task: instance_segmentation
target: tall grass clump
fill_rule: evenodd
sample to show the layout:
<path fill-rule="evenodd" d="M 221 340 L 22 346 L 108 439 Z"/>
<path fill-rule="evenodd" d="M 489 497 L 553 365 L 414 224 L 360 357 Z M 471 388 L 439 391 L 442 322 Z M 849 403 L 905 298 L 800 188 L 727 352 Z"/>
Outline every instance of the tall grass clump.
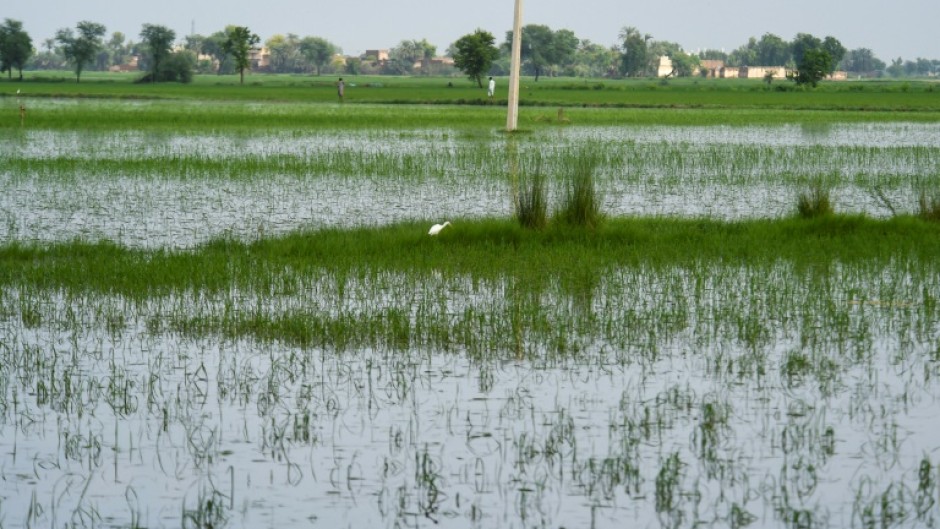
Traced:
<path fill-rule="evenodd" d="M 515 216 L 520 225 L 525 228 L 539 230 L 544 228 L 547 223 L 547 191 L 545 185 L 545 177 L 541 170 L 541 164 L 538 160 L 534 171 L 522 171 L 519 177 L 519 187 L 515 195 L 514 206 Z"/>
<path fill-rule="evenodd" d="M 556 214 L 557 220 L 565 224 L 593 229 L 599 225 L 602 219 L 600 203 L 600 197 L 595 184 L 595 172 L 599 162 L 599 154 L 597 150 L 592 148 L 587 148 L 581 151 L 568 162 L 571 166 L 571 170 L 565 182 L 565 192 L 560 206 Z"/>
<path fill-rule="evenodd" d="M 819 182 L 812 185 L 809 189 L 800 193 L 797 199 L 797 210 L 800 217 L 805 218 L 814 218 L 831 215 L 834 213 L 830 197 L 830 190 Z"/>
<path fill-rule="evenodd" d="M 928 221 L 936 222 L 940 222 L 940 193 L 934 193 L 931 195 L 925 192 L 922 192 L 919 199 L 919 204 L 918 213 L 921 218 Z"/>

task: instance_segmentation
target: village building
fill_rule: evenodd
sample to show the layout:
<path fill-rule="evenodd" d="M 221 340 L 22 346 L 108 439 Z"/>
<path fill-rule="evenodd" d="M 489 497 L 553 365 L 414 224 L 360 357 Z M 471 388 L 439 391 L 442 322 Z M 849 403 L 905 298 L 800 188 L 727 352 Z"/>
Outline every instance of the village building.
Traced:
<path fill-rule="evenodd" d="M 370 58 L 376 62 L 382 63 L 388 61 L 390 57 L 388 49 L 370 49 L 372 50 L 367 50 L 359 57 L 363 60 L 367 60 Z"/>
<path fill-rule="evenodd" d="M 739 78 L 754 79 L 764 79 L 768 78 L 775 79 L 787 79 L 787 71 L 785 67 L 781 66 L 743 66 L 739 68 Z"/>
<path fill-rule="evenodd" d="M 270 65 L 271 54 L 268 48 L 263 47 L 261 48 L 252 48 L 249 52 L 249 59 L 250 69 L 255 70 L 262 70 L 267 69 Z"/>
<path fill-rule="evenodd" d="M 672 61 L 670 57 L 664 55 L 659 57 L 656 76 L 659 77 L 668 77 L 673 75 L 674 69 Z"/>
<path fill-rule="evenodd" d="M 724 61 L 720 60 L 700 60 L 699 69 L 694 73 L 697 75 L 708 78 L 716 78 L 720 76 L 721 69 L 724 67 Z"/>

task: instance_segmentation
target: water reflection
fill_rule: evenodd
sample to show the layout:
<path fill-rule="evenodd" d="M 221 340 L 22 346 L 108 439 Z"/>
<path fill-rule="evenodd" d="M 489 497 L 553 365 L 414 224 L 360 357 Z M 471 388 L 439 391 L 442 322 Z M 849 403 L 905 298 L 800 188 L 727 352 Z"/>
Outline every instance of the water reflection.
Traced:
<path fill-rule="evenodd" d="M 917 480 L 923 468 L 935 468 L 937 370 L 935 301 L 940 295 L 936 273 L 904 264 L 849 266 L 807 271 L 780 264 L 751 267 L 619 269 L 597 278 L 571 274 L 526 285 L 511 277 L 489 282 L 435 274 L 416 293 L 413 280 L 397 273 L 354 278 L 302 277 L 297 290 L 276 296 L 266 292 L 182 293 L 131 302 L 116 297 L 4 287 L 0 296 L 0 454 L 2 511 L 6 527 L 51 526 L 64 519 L 76 525 L 304 525 L 489 527 L 658 525 L 733 524 L 759 520 L 764 526 L 790 527 L 795 519 L 818 522 L 904 511 L 912 524 L 937 520 L 940 510 L 921 499 L 938 494 L 937 484 Z M 317 314 L 352 327 L 323 346 L 295 346 L 290 336 L 264 338 L 238 320 L 308 313 L 297 324 L 315 325 Z M 917 494 L 893 496 L 897 487 L 910 487 Z"/>

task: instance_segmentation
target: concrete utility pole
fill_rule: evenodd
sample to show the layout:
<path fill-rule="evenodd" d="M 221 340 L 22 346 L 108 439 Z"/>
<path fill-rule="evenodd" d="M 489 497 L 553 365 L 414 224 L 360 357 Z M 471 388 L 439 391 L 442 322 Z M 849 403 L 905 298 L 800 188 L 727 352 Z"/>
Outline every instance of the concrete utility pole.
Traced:
<path fill-rule="evenodd" d="M 515 0 L 514 20 L 513 29 L 513 38 L 511 54 L 510 76 L 508 101 L 507 122 L 507 131 L 515 131 L 517 127 L 520 62 L 521 52 L 522 26 L 522 0 Z"/>

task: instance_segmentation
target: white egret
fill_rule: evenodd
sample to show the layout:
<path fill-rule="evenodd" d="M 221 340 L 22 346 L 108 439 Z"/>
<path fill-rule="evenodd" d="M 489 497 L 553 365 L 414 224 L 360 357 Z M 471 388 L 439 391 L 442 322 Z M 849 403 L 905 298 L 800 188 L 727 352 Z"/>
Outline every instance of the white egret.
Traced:
<path fill-rule="evenodd" d="M 428 235 L 434 236 L 438 234 L 447 226 L 451 224 L 449 221 L 446 221 L 442 224 L 435 224 L 429 229 Z"/>

